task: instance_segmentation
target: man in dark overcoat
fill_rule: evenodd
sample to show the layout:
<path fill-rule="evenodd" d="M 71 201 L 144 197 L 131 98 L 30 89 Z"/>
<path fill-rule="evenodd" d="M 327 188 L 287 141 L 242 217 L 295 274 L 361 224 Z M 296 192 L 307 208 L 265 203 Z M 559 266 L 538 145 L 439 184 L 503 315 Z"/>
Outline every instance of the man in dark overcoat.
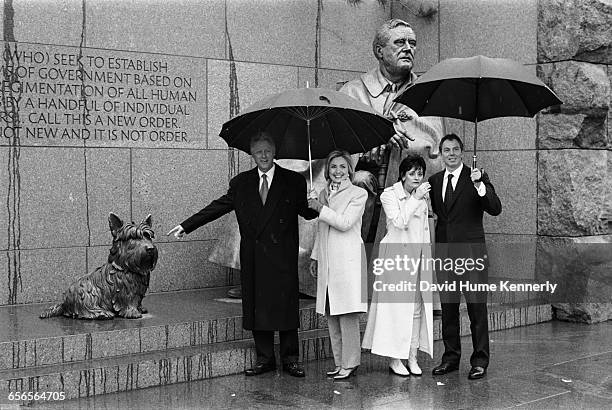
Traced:
<path fill-rule="evenodd" d="M 317 212 L 308 208 L 306 182 L 302 175 L 274 164 L 275 142 L 268 134 L 259 131 L 251 140 L 250 150 L 257 167 L 239 174 L 231 180 L 226 194 L 217 199 L 170 231 L 167 235 L 174 234 L 178 238 L 234 210 L 240 230 L 240 255 L 243 317 L 243 328 L 253 332 L 257 355 L 257 364 L 244 372 L 247 376 L 258 375 L 276 369 L 274 350 L 274 331 L 279 331 L 280 343 L 280 355 L 284 370 L 295 377 L 304 377 L 304 370 L 298 362 L 299 348 L 297 330 L 299 326 L 298 255 L 298 215 L 310 220 L 318 216 Z"/>
<path fill-rule="evenodd" d="M 437 216 L 435 255 L 440 260 L 450 260 L 455 262 L 448 267 L 444 262 L 444 268 L 437 270 L 437 284 L 455 284 L 456 289 L 439 291 L 442 304 L 442 333 L 445 349 L 440 365 L 433 369 L 433 375 L 441 375 L 458 369 L 461 354 L 460 321 L 459 303 L 462 290 L 466 301 L 472 337 L 473 351 L 470 359 L 471 369 L 468 375 L 468 379 L 478 379 L 485 376 L 489 360 L 488 316 L 486 302 L 487 292 L 478 290 L 480 288 L 461 288 L 461 283 L 475 286 L 488 283 L 488 261 L 483 224 L 484 211 L 495 217 L 502 212 L 502 205 L 487 175 L 477 168 L 471 169 L 462 163 L 463 143 L 456 134 L 448 134 L 441 139 L 440 150 L 446 169 L 429 177 L 432 209 Z"/>

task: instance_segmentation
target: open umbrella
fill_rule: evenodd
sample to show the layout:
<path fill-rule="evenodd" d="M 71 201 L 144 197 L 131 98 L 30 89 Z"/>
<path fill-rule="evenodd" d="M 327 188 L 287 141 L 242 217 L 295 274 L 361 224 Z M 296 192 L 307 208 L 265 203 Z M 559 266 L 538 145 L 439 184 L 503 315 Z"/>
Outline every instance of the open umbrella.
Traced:
<path fill-rule="evenodd" d="M 562 104 L 561 100 L 541 81 L 521 64 L 512 60 L 499 58 L 490 58 L 481 55 L 467 58 L 453 58 L 445 60 L 435 65 L 423 75 L 410 87 L 394 100 L 410 107 L 420 116 L 437 116 L 461 119 L 475 123 L 473 167 L 476 168 L 477 122 L 493 118 L 511 116 L 532 117 L 543 108 L 553 105 Z"/>
<path fill-rule="evenodd" d="M 255 103 L 240 114 L 223 125 L 220 135 L 229 145 L 250 154 L 250 139 L 257 131 L 264 131 L 276 140 L 276 158 L 284 158 L 310 160 L 324 158 L 334 149 L 343 149 L 352 154 L 364 152 L 386 143 L 394 133 L 393 123 L 377 113 L 372 108 L 345 94 L 332 90 L 317 88 L 302 88 L 289 90 L 269 96 Z M 310 175 L 312 185 L 312 169 Z"/>

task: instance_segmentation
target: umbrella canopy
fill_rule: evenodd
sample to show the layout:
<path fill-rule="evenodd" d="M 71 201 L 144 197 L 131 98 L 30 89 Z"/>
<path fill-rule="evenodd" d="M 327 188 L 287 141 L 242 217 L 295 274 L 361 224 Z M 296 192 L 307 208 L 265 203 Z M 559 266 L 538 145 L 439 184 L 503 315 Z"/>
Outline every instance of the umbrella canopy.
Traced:
<path fill-rule="evenodd" d="M 521 64 L 512 60 L 499 58 L 491 58 L 483 56 L 476 56 L 467 58 L 451 58 L 438 63 L 420 77 L 403 93 L 394 100 L 408 106 L 421 116 L 438 116 L 454 118 L 475 122 L 493 118 L 513 116 L 532 117 L 543 108 L 553 105 L 562 104 L 561 100 L 541 81 Z M 477 126 L 474 141 L 474 157 L 476 152 Z"/>
<path fill-rule="evenodd" d="M 276 143 L 276 158 L 284 158 L 308 160 L 326 157 L 332 150 L 343 149 L 352 154 L 364 152 L 388 142 L 394 132 L 393 123 L 377 113 L 372 108 L 345 94 L 332 90 L 316 88 L 302 88 L 289 90 L 269 96 L 255 103 L 240 114 L 223 125 L 220 135 L 229 145 L 250 154 L 250 139 L 257 131 L 264 131 L 274 138 Z"/>

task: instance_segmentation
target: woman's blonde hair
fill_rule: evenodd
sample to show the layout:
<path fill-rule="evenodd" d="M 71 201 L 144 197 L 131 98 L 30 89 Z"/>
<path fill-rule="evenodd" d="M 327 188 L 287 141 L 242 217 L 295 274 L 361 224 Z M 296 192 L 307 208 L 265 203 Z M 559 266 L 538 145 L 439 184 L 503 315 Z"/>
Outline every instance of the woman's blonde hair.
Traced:
<path fill-rule="evenodd" d="M 324 175 L 326 181 L 330 181 L 329 172 L 329 167 L 332 160 L 336 158 L 340 157 L 344 158 L 347 163 L 348 167 L 349 175 L 349 180 L 352 182 L 354 178 L 354 167 L 352 159 L 350 153 L 344 150 L 333 150 L 327 157 L 325 166 Z"/>

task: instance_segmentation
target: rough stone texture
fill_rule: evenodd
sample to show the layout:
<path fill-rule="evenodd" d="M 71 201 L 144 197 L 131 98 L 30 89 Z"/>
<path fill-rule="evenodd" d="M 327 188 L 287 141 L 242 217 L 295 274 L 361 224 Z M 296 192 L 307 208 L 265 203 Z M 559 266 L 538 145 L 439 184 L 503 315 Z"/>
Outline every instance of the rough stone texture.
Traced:
<path fill-rule="evenodd" d="M 494 217 L 484 213 L 484 225 L 485 233 L 510 234 L 510 235 L 521 234 L 531 235 L 536 233 L 536 211 L 537 173 L 535 151 L 484 151 L 478 153 L 477 162 L 478 167 L 484 169 L 489 175 L 492 183 L 502 203 L 502 213 Z M 464 164 L 471 166 L 472 160 L 472 152 L 466 151 L 463 156 Z"/>
<path fill-rule="evenodd" d="M 612 37 L 609 32 L 612 25 L 612 3 L 608 0 L 540 0 L 538 4 L 538 62 L 545 62 L 565 60 L 569 59 L 609 64 L 612 62 Z"/>
<path fill-rule="evenodd" d="M 232 285 L 236 284 L 239 279 L 238 275 L 230 275 L 227 269 L 207 261 L 215 241 L 191 241 L 187 243 L 158 243 L 159 262 L 151 277 L 149 292 L 171 291 Z"/>
<path fill-rule="evenodd" d="M 225 2 L 216 0 L 189 1 L 139 0 L 130 1 L 112 0 L 110 1 L 87 1 L 87 46 L 124 50 L 215 58 L 225 58 Z"/>
<path fill-rule="evenodd" d="M 538 210 L 538 235 L 567 236 L 579 236 L 605 234 L 610 233 L 609 222 L 612 210 L 610 206 L 610 177 L 612 170 L 612 156 L 609 151 L 601 150 L 557 150 L 553 151 L 541 150 L 538 157 L 538 192 L 537 196 Z"/>
<path fill-rule="evenodd" d="M 139 222 L 149 214 L 153 216 L 153 228 L 156 233 L 156 242 L 173 241 L 174 237 L 169 238 L 165 235 L 169 230 L 226 192 L 228 188 L 227 155 L 226 151 L 184 150 L 132 150 L 132 167 L 133 191 L 132 195 L 133 219 Z M 188 240 L 216 239 L 222 223 L 222 218 L 201 228 L 188 236 Z"/>
<path fill-rule="evenodd" d="M 569 114 L 583 114 L 605 118 L 609 109 L 610 99 L 610 81 L 607 75 L 605 67 L 583 62 L 567 61 L 559 63 L 544 64 L 538 65 L 538 72 L 540 77 L 557 95 L 564 104 L 552 107 L 554 111 Z"/>
<path fill-rule="evenodd" d="M 363 0 L 356 6 L 350 6 L 346 0 L 324 0 L 321 16 L 321 42 L 319 51 L 321 56 L 320 67 L 346 70 L 365 71 L 377 64 L 372 52 L 372 42 L 375 30 L 385 21 L 390 18 L 390 6 L 382 6 L 378 0 Z M 419 40 L 423 44 L 433 44 L 424 39 Z M 313 5 L 316 13 L 316 1 L 310 1 Z M 314 33 L 315 25 L 313 20 L 312 28 Z"/>
<path fill-rule="evenodd" d="M 480 54 L 492 57 L 498 57 L 509 58 L 525 64 L 532 64 L 536 62 L 537 26 L 537 0 L 496 1 L 467 0 L 440 0 L 440 60 L 455 57 L 466 57 Z"/>
<path fill-rule="evenodd" d="M 19 160 L 20 188 L 19 192 L 21 225 L 21 249 L 82 246 L 88 242 L 85 189 L 83 149 L 69 148 L 56 148 L 22 147 Z"/>
<path fill-rule="evenodd" d="M 288 2 L 238 0 L 227 2 L 227 41 L 232 45 L 234 59 L 242 61 L 309 66 L 314 66 L 315 46 L 315 29 L 317 6 L 317 2 L 310 0 L 300 0 Z"/>
<path fill-rule="evenodd" d="M 80 276 L 86 273 L 85 256 L 85 247 L 81 248 L 70 248 L 21 250 L 21 258 L 20 281 L 16 288 L 16 303 L 20 304 L 35 303 L 60 300 L 61 296 L 70 283 Z M 6 303 L 6 299 L 0 301 L 0 305 Z M 3 273 L 6 263 L 2 268 Z"/>
<path fill-rule="evenodd" d="M 240 108 L 244 110 L 257 101 L 269 95 L 289 89 L 297 87 L 297 67 L 266 64 L 244 63 L 236 62 L 237 93 L 239 100 Z M 229 120 L 230 110 L 230 62 L 210 60 L 208 64 L 208 149 L 227 149 L 227 143 L 219 136 L 223 123 Z"/>
<path fill-rule="evenodd" d="M 89 245 L 106 245 L 110 248 L 112 238 L 109 228 L 108 216 L 111 211 L 126 221 L 131 221 L 130 208 L 130 197 L 131 185 L 130 181 L 120 170 L 130 169 L 130 151 L 123 149 L 86 149 L 87 169 L 88 213 L 90 234 Z"/>
<path fill-rule="evenodd" d="M 556 294 L 551 297 L 556 318 L 562 320 L 594 323 L 612 319 L 612 279 L 610 275 L 612 268 L 612 234 L 592 237 L 586 236 L 577 238 L 559 237 L 539 237 L 537 247 L 537 278 L 541 281 L 548 280 L 559 285 Z"/>
<path fill-rule="evenodd" d="M 60 0 L 56 1 L 12 1 L 14 12 L 14 33 L 16 41 L 78 46 L 81 40 L 82 26 L 82 2 L 71 0 Z M 1 19 L 0 26 L 4 26 L 4 19 Z M 0 15 L 5 14 L 3 9 Z"/>
<path fill-rule="evenodd" d="M 537 140 L 539 149 L 577 148 L 605 148 L 612 147 L 607 131 L 606 117 L 600 117 L 588 116 L 584 114 L 549 114 L 539 114 L 538 121 L 538 136 Z"/>

